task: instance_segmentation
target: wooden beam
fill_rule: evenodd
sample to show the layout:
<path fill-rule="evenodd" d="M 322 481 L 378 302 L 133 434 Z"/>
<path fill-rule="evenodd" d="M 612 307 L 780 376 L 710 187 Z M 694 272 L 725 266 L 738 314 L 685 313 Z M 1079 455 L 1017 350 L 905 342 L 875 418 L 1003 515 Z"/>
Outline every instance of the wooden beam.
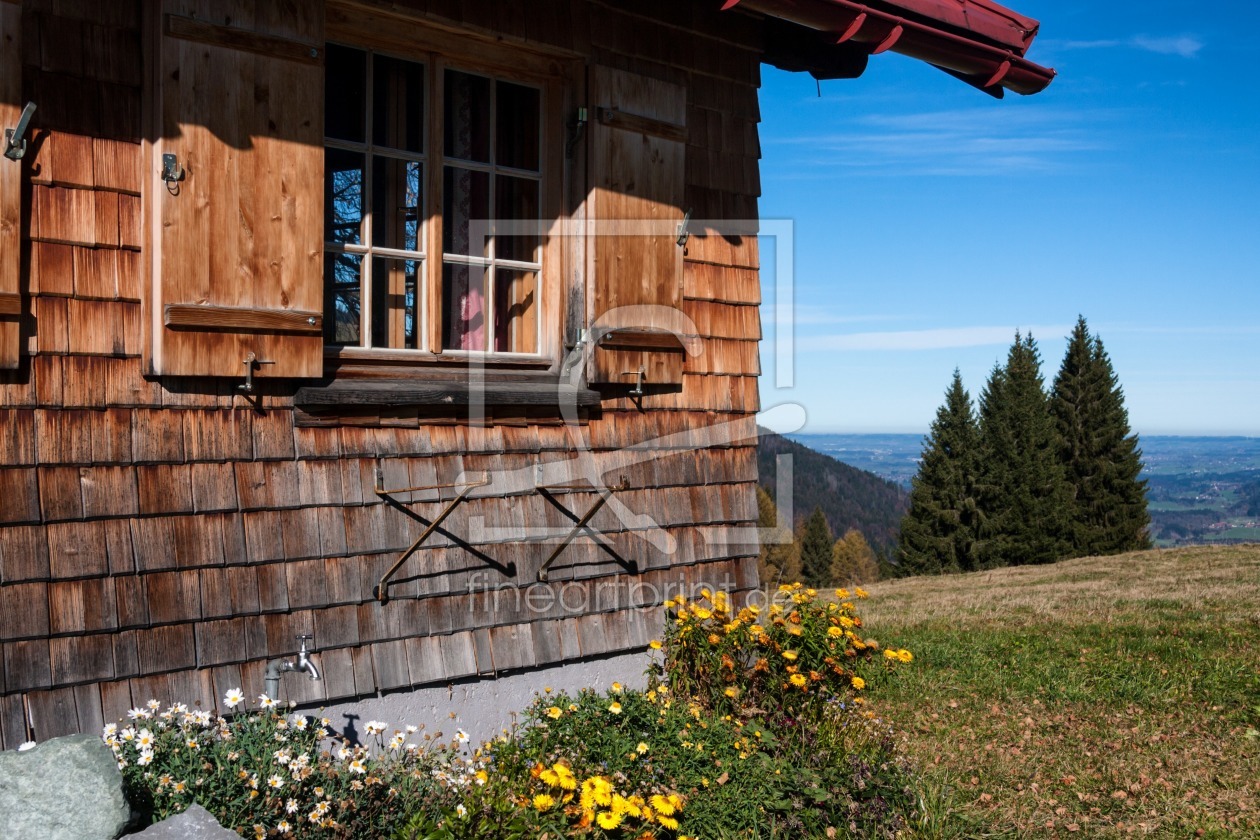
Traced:
<path fill-rule="evenodd" d="M 21 312 L 21 299 L 20 294 L 8 292 L 0 292 L 0 316 L 18 316 Z"/>
<path fill-rule="evenodd" d="M 658 351 L 683 353 L 685 349 L 683 342 L 678 336 L 670 332 L 655 330 L 620 328 L 605 333 L 596 344 L 598 348 L 604 350 Z"/>
<path fill-rule="evenodd" d="M 208 44 L 238 51 L 247 51 L 274 58 L 278 58 L 318 65 L 322 59 L 322 45 L 313 45 L 273 36 L 264 35 L 235 27 L 221 26 L 179 15 L 167 14 L 165 18 L 165 34 L 171 37 Z"/>
<path fill-rule="evenodd" d="M 688 140 L 686 126 L 641 116 L 622 111 L 614 107 L 602 107 L 597 107 L 597 117 L 600 123 L 610 127 L 658 137 L 668 140 L 684 143 Z"/>
<path fill-rule="evenodd" d="M 208 329 L 265 332 L 290 332 L 316 334 L 322 333 L 322 314 L 315 312 L 244 308 L 190 304 L 167 304 L 164 309 L 164 324 L 171 329 Z"/>

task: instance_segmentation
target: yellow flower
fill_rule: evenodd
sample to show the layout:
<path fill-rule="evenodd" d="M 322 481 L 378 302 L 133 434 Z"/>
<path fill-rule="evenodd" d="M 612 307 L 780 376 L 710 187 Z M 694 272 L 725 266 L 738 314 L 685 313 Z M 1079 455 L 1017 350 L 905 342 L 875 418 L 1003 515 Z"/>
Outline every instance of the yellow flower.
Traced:
<path fill-rule="evenodd" d="M 650 797 L 649 802 L 652 808 L 656 811 L 658 815 L 668 816 L 672 816 L 677 810 L 673 801 L 668 797 L 657 794 Z"/>
<path fill-rule="evenodd" d="M 885 658 L 891 660 L 895 660 L 900 658 L 898 652 L 891 649 L 885 649 L 884 654 Z"/>
<path fill-rule="evenodd" d="M 662 649 L 662 641 L 654 639 L 649 642 L 649 647 L 654 650 L 658 650 Z"/>
<path fill-rule="evenodd" d="M 600 811 L 597 816 L 597 821 L 601 828 L 608 830 L 614 829 L 621 825 L 623 817 L 611 811 Z"/>
<path fill-rule="evenodd" d="M 662 827 L 672 830 L 678 829 L 679 821 L 671 816 L 660 815 L 662 816 L 658 816 L 657 820 Z"/>
<path fill-rule="evenodd" d="M 843 636 L 843 630 L 839 627 L 833 626 L 828 628 L 827 635 L 832 638 L 838 638 Z"/>
<path fill-rule="evenodd" d="M 622 693 L 623 687 L 621 683 L 617 682 L 613 682 L 611 686 L 611 691 L 614 693 Z"/>
<path fill-rule="evenodd" d="M 869 597 L 869 594 L 861 588 L 855 588 L 854 592 L 854 596 L 860 599 L 865 599 Z"/>
<path fill-rule="evenodd" d="M 789 661 L 795 661 L 798 657 L 798 653 L 794 650 L 786 650 L 781 653 L 783 658 Z"/>
<path fill-rule="evenodd" d="M 706 620 L 712 617 L 712 612 L 708 609 L 697 606 L 693 606 L 692 613 L 695 617 L 702 620 Z"/>
<path fill-rule="evenodd" d="M 546 711 L 547 716 L 553 719 L 559 719 L 563 713 L 559 707 L 553 706 Z"/>
<path fill-rule="evenodd" d="M 737 698 L 739 694 L 739 690 L 733 686 L 726 688 L 724 692 L 725 696 L 732 699 Z"/>
<path fill-rule="evenodd" d="M 795 624 L 789 624 L 786 628 L 789 635 L 798 636 L 802 635 L 802 628 Z"/>
<path fill-rule="evenodd" d="M 837 588 L 834 593 L 837 599 L 842 600 L 847 599 L 850 595 L 849 590 L 842 588 Z"/>
<path fill-rule="evenodd" d="M 614 714 L 620 714 L 622 711 L 622 707 L 620 703 L 614 700 L 608 707 L 608 711 Z"/>
<path fill-rule="evenodd" d="M 641 755 L 647 753 L 649 750 L 649 745 L 644 742 L 640 742 L 636 747 L 636 751 Z"/>
<path fill-rule="evenodd" d="M 792 685 L 798 688 L 802 688 L 806 686 L 807 682 L 807 678 L 801 674 L 793 674 L 789 679 Z"/>
<path fill-rule="evenodd" d="M 555 798 L 548 794 L 540 793 L 533 797 L 533 806 L 538 811 L 546 811 L 555 806 Z"/>
<path fill-rule="evenodd" d="M 854 689 L 861 690 L 865 688 L 865 681 L 861 677 L 855 676 L 851 678 L 851 683 Z"/>
<path fill-rule="evenodd" d="M 908 650 L 902 649 L 897 652 L 897 656 L 900 661 L 904 663 L 909 663 L 913 661 L 913 654 Z"/>
<path fill-rule="evenodd" d="M 715 645 L 719 644 L 721 640 L 719 636 L 712 633 L 708 635 L 707 640 L 710 644 Z"/>

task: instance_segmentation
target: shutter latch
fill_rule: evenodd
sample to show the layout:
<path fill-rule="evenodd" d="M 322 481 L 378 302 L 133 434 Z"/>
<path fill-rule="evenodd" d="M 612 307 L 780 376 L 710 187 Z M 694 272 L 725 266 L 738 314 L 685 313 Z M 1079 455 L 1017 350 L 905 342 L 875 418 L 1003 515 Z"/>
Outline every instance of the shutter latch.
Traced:
<path fill-rule="evenodd" d="M 26 151 L 27 144 L 24 136 L 36 107 L 34 102 L 28 101 L 21 114 L 16 127 L 5 129 L 5 148 L 3 153 L 6 158 L 16 161 L 21 161 Z"/>
<path fill-rule="evenodd" d="M 688 228 L 693 210 L 689 208 L 685 213 L 683 218 L 678 226 L 677 246 L 681 247 L 685 247 L 690 235 Z"/>
<path fill-rule="evenodd" d="M 162 168 L 160 177 L 166 183 L 168 190 L 174 191 L 177 189 L 176 184 L 185 178 L 185 172 L 183 168 L 179 163 L 177 155 L 173 153 L 164 153 L 162 156 Z"/>
<path fill-rule="evenodd" d="M 255 366 L 268 365 L 274 365 L 274 361 L 257 359 L 255 353 L 251 351 L 244 358 L 243 363 L 246 368 L 246 381 L 242 384 L 238 385 L 238 389 L 246 393 L 252 393 L 254 389 L 254 374 Z"/>

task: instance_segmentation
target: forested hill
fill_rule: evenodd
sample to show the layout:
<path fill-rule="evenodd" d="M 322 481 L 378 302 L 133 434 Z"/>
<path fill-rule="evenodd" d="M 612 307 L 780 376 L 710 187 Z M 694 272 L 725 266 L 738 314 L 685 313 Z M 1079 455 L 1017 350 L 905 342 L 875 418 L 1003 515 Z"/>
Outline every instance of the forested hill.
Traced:
<path fill-rule="evenodd" d="M 793 457 L 793 515 L 798 520 L 808 516 L 817 505 L 821 507 L 836 538 L 852 527 L 858 529 L 877 552 L 888 554 L 895 545 L 900 521 L 907 508 L 908 493 L 895 484 L 801 445 L 764 428 L 759 428 L 759 448 L 758 455 L 760 484 L 774 497 L 776 474 L 776 456 L 790 453 Z"/>

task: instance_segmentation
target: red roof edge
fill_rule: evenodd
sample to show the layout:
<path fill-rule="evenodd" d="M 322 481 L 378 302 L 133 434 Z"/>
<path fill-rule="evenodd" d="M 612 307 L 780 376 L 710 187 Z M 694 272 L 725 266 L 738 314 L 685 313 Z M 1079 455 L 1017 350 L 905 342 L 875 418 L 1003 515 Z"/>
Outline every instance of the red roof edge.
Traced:
<path fill-rule="evenodd" d="M 737 7 L 794 23 L 820 33 L 833 44 L 866 50 L 873 55 L 889 50 L 928 62 L 999 98 L 1005 89 L 1026 95 L 1043 91 L 1055 77 L 1055 71 L 1023 58 L 1039 29 L 1039 23 L 988 0 L 903 0 L 863 4 L 852 0 L 724 0 L 723 10 Z"/>

